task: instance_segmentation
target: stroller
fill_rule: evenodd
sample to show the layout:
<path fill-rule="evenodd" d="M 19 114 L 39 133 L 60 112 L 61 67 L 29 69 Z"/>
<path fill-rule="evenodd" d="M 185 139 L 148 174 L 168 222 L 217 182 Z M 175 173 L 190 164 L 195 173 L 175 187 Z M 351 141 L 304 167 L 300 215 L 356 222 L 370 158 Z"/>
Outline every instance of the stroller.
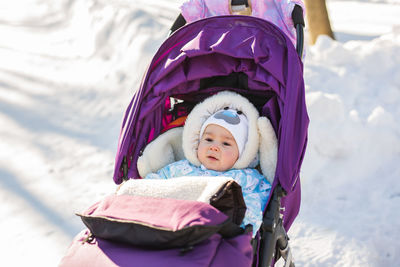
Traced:
<path fill-rule="evenodd" d="M 186 24 L 185 16 L 179 15 L 172 27 L 170 36 L 161 46 L 152 61 L 140 87 L 136 92 L 124 116 L 115 163 L 114 181 L 117 185 L 127 180 L 140 177 L 137 162 L 148 144 L 157 144 L 157 137 L 183 125 L 180 119 L 188 114 L 196 104 L 208 97 L 221 91 L 233 91 L 247 98 L 257 109 L 261 115 L 269 118 L 278 139 L 278 147 L 276 169 L 267 206 L 264 212 L 263 223 L 254 239 L 246 232 L 224 239 L 218 233 L 190 248 L 188 253 L 177 248 L 159 250 L 136 247 L 123 242 L 119 243 L 93 236 L 84 231 L 75 238 L 68 253 L 61 262 L 61 266 L 128 266 L 271 266 L 282 257 L 285 261 L 285 266 L 294 266 L 286 232 L 290 227 L 298 213 L 300 204 L 300 181 L 299 174 L 307 142 L 308 115 L 306 111 L 302 61 L 304 20 L 302 8 L 296 4 L 292 15 L 297 34 L 297 44 L 295 49 L 292 40 L 273 24 L 263 19 L 249 16 L 233 15 L 208 17 Z M 232 1 L 232 5 L 250 7 L 246 0 Z M 205 265 L 204 260 L 210 258 Z"/>

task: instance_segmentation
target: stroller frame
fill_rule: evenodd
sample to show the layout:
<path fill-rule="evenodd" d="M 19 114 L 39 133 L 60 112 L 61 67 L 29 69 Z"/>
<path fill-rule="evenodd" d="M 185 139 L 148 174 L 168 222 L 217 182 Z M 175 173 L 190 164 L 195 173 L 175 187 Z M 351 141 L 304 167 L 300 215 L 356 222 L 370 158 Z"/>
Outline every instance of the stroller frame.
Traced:
<path fill-rule="evenodd" d="M 277 262 L 281 257 L 285 262 L 284 267 L 295 267 L 291 250 L 289 244 L 289 238 L 283 225 L 283 213 L 284 209 L 281 205 L 281 201 L 282 197 L 286 196 L 286 192 L 279 183 L 272 193 L 263 217 L 263 222 L 258 236 L 252 240 L 253 252 L 254 256 L 253 267 L 261 266 L 262 267 L 271 266 L 272 262 Z M 305 24 L 303 14 L 303 10 L 301 6 L 295 5 L 292 14 L 293 23 L 296 30 L 296 51 L 300 58 L 303 58 L 304 44 L 304 30 Z M 170 35 L 187 23 L 183 16 L 180 13 L 171 27 L 169 34 Z M 240 5 L 248 6 L 247 0 L 232 0 L 232 5 L 242 6 Z M 127 170 L 127 166 L 123 163 L 123 168 Z"/>

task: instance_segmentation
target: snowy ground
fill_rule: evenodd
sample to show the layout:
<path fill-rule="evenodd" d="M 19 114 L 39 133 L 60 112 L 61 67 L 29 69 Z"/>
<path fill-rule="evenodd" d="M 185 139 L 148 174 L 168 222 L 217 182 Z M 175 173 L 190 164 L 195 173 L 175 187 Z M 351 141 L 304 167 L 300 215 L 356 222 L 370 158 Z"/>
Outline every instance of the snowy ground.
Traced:
<path fill-rule="evenodd" d="M 122 115 L 150 59 L 166 35 L 171 22 L 177 13 L 180 0 L 64 0 L 54 1 L 17 0 L 0 2 L 0 134 L 0 219 L 1 236 L 0 245 L 2 266 L 24 266 L 30 264 L 55 267 L 66 250 L 72 238 L 84 226 L 74 213 L 113 191 L 112 173 Z M 314 46 L 309 46 L 305 63 L 305 78 L 310 119 L 309 144 L 302 171 L 302 204 L 300 213 L 289 233 L 297 266 L 400 266 L 400 182 L 400 87 L 400 0 L 365 0 L 351 1 L 327 0 L 332 24 L 338 42 L 322 36 Z"/>

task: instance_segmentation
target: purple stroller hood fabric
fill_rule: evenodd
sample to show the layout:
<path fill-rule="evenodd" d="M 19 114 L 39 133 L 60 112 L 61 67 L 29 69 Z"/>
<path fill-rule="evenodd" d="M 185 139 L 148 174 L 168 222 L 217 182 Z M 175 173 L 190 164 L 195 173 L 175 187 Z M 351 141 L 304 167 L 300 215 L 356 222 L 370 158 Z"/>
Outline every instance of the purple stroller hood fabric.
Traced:
<path fill-rule="evenodd" d="M 128 167 L 128 178 L 140 178 L 136 166 L 137 159 L 147 143 L 160 133 L 165 125 L 170 96 L 197 102 L 212 94 L 222 90 L 232 90 L 257 101 L 260 115 L 269 117 L 278 137 L 278 161 L 273 188 L 279 182 L 288 194 L 282 203 L 286 208 L 284 214 L 285 218 L 284 225 L 287 230 L 298 213 L 300 202 L 300 186 L 299 173 L 307 141 L 307 130 L 309 121 L 306 109 L 303 75 L 303 65 L 290 39 L 276 26 L 262 19 L 245 16 L 222 16 L 203 19 L 184 26 L 168 38 L 161 46 L 154 57 L 140 87 L 136 92 L 126 111 L 120 135 L 115 164 L 114 181 L 118 184 L 122 182 L 123 173 L 121 165 L 126 156 Z M 202 80 L 216 76 L 226 76 L 233 73 L 242 73 L 248 77 L 248 88 L 202 88 Z"/>

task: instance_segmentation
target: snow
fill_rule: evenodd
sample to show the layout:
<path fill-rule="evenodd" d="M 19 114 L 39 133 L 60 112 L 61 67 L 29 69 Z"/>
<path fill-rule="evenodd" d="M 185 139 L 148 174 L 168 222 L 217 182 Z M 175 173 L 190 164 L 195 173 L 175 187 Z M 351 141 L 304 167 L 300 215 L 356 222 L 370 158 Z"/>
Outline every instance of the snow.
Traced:
<path fill-rule="evenodd" d="M 0 2 L 0 153 L 1 249 L 3 266 L 22 266 L 30 264 L 55 267 L 66 251 L 74 235 L 83 229 L 83 224 L 74 214 L 115 190 L 112 177 L 118 137 L 123 114 L 152 56 L 167 34 L 168 30 L 178 11 L 180 0 L 98 0 L 54 1 L 16 0 Z M 306 98 L 310 118 L 309 143 L 302 170 L 302 203 L 300 213 L 289 232 L 296 266 L 400 266 L 400 186 L 398 182 L 400 175 L 400 26 L 398 19 L 400 0 L 359 0 L 350 1 L 328 0 L 327 4 L 337 41 L 321 36 L 313 47 L 308 45 L 305 66 Z"/>

